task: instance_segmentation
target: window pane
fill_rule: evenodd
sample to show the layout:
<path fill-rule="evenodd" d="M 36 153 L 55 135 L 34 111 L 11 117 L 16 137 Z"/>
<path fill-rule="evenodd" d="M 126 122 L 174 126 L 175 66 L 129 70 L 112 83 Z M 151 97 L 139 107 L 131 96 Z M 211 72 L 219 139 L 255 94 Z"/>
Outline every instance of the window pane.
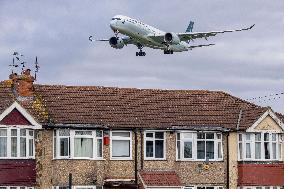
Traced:
<path fill-rule="evenodd" d="M 255 159 L 261 159 L 261 143 L 260 142 L 256 142 L 255 145 Z"/>
<path fill-rule="evenodd" d="M 153 157 L 153 141 L 146 141 L 146 157 Z"/>
<path fill-rule="evenodd" d="M 26 155 L 26 138 L 22 137 L 20 137 L 20 155 L 21 157 L 25 157 Z"/>
<path fill-rule="evenodd" d="M 11 129 L 11 136 L 17 136 L 17 129 Z"/>
<path fill-rule="evenodd" d="M 180 133 L 177 133 L 177 140 L 180 140 Z"/>
<path fill-rule="evenodd" d="M 112 136 L 126 137 L 130 137 L 130 132 L 112 132 Z"/>
<path fill-rule="evenodd" d="M 218 158 L 222 158 L 222 143 L 220 142 L 218 142 Z"/>
<path fill-rule="evenodd" d="M 75 131 L 75 135 L 90 135 L 91 136 L 92 135 L 92 131 Z"/>
<path fill-rule="evenodd" d="M 192 133 L 183 133 L 183 138 L 192 138 Z"/>
<path fill-rule="evenodd" d="M 203 141 L 198 141 L 197 144 L 197 159 L 205 159 L 205 142 Z"/>
<path fill-rule="evenodd" d="M 162 140 L 156 140 L 155 143 L 155 158 L 164 158 L 164 141 Z"/>
<path fill-rule="evenodd" d="M 245 134 L 246 136 L 246 140 L 250 140 L 251 135 L 249 134 Z"/>
<path fill-rule="evenodd" d="M 251 147 L 250 143 L 246 143 L 246 158 L 251 158 Z"/>
<path fill-rule="evenodd" d="M 221 134 L 217 133 L 217 139 L 221 139 Z"/>
<path fill-rule="evenodd" d="M 70 136 L 70 130 L 68 129 L 63 129 L 59 130 L 59 136 Z"/>
<path fill-rule="evenodd" d="M 206 158 L 213 159 L 214 159 L 214 141 L 207 141 L 206 144 Z"/>
<path fill-rule="evenodd" d="M 29 139 L 29 156 L 33 156 L 33 139 Z"/>
<path fill-rule="evenodd" d="M 184 158 L 192 158 L 192 142 L 184 142 Z"/>
<path fill-rule="evenodd" d="M 13 157 L 17 157 L 17 137 L 11 137 L 11 156 Z"/>
<path fill-rule="evenodd" d="M 255 140 L 257 141 L 261 141 L 261 133 L 257 133 L 256 135 L 255 133 Z"/>
<path fill-rule="evenodd" d="M 154 134 L 153 136 L 153 133 L 146 133 L 146 137 L 153 138 Z"/>
<path fill-rule="evenodd" d="M 264 141 L 269 141 L 269 133 L 265 133 L 264 136 Z"/>
<path fill-rule="evenodd" d="M 0 129 L 0 136 L 7 136 L 7 130 L 5 129 Z"/>
<path fill-rule="evenodd" d="M 242 141 L 242 134 L 239 134 L 239 141 Z"/>
<path fill-rule="evenodd" d="M 20 129 L 20 136 L 26 136 L 26 130 L 24 129 Z"/>
<path fill-rule="evenodd" d="M 276 159 L 276 143 L 272 143 L 272 158 L 275 159 Z"/>
<path fill-rule="evenodd" d="M 102 157 L 102 139 L 97 139 L 97 157 Z"/>
<path fill-rule="evenodd" d="M 74 156 L 77 157 L 87 157 L 92 158 L 93 156 L 93 139 L 87 138 L 75 138 L 74 143 L 75 143 L 74 150 Z"/>
<path fill-rule="evenodd" d="M 274 133 L 272 133 L 272 141 L 276 141 L 276 134 Z"/>
<path fill-rule="evenodd" d="M 97 138 L 98 137 L 102 137 L 102 131 L 97 130 L 96 133 Z"/>
<path fill-rule="evenodd" d="M 214 139 L 214 133 L 207 133 L 206 135 L 206 139 Z"/>
<path fill-rule="evenodd" d="M 243 154 L 242 143 L 239 143 L 239 149 L 240 159 L 243 159 Z"/>
<path fill-rule="evenodd" d="M 264 142 L 264 147 L 265 155 L 265 159 L 270 159 L 270 151 L 269 142 Z"/>
<path fill-rule="evenodd" d="M 112 143 L 112 156 L 115 157 L 130 157 L 130 141 L 128 140 L 121 140 L 123 141 L 117 140 L 113 140 Z"/>
<path fill-rule="evenodd" d="M 164 137 L 164 133 L 162 132 L 155 132 L 155 138 L 158 139 L 163 139 Z"/>
<path fill-rule="evenodd" d="M 60 138 L 60 156 L 69 156 L 69 138 Z"/>
<path fill-rule="evenodd" d="M 7 157 L 7 137 L 0 137 L 0 157 Z"/>
<path fill-rule="evenodd" d="M 197 139 L 205 139 L 205 133 L 197 133 Z"/>

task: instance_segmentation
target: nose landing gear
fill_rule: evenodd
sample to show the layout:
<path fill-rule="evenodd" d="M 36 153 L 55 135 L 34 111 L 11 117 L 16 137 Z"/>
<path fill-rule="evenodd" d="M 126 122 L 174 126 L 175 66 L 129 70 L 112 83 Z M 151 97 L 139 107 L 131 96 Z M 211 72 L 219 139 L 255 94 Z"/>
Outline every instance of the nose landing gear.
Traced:
<path fill-rule="evenodd" d="M 136 52 L 136 56 L 145 56 L 146 54 L 146 52 L 142 51 L 143 47 L 143 45 L 139 44 L 137 44 L 137 46 L 139 50 L 139 52 Z"/>
<path fill-rule="evenodd" d="M 173 50 L 164 50 L 164 54 L 173 54 Z"/>

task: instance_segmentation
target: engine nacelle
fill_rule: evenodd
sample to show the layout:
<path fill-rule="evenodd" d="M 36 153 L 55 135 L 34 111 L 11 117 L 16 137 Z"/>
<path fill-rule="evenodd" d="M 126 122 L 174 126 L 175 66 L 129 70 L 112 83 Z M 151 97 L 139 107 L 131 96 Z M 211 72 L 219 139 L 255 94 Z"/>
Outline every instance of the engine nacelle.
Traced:
<path fill-rule="evenodd" d="M 109 39 L 109 43 L 111 46 L 112 47 L 116 49 L 122 49 L 124 46 L 125 45 L 122 39 L 118 37 L 112 37 Z"/>
<path fill-rule="evenodd" d="M 164 41 L 169 44 L 179 44 L 180 43 L 180 39 L 176 33 L 166 33 L 164 37 Z"/>

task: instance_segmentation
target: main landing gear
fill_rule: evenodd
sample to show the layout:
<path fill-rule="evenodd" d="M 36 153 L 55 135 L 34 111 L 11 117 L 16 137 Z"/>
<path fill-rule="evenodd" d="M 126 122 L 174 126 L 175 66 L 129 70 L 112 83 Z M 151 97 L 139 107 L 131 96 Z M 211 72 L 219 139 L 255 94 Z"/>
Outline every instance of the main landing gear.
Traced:
<path fill-rule="evenodd" d="M 145 56 L 146 54 L 146 52 L 142 51 L 143 47 L 141 44 L 137 44 L 137 46 L 139 50 L 139 52 L 136 52 L 136 56 Z"/>
<path fill-rule="evenodd" d="M 164 54 L 173 54 L 173 50 L 164 50 Z"/>

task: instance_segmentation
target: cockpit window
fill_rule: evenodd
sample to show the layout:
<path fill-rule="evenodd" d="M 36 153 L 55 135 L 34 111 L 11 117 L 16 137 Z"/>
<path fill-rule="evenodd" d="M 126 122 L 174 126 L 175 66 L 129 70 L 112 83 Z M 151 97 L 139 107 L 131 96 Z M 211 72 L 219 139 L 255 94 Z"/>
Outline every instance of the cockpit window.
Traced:
<path fill-rule="evenodd" d="M 112 18 L 112 20 L 121 20 L 121 18 Z"/>

